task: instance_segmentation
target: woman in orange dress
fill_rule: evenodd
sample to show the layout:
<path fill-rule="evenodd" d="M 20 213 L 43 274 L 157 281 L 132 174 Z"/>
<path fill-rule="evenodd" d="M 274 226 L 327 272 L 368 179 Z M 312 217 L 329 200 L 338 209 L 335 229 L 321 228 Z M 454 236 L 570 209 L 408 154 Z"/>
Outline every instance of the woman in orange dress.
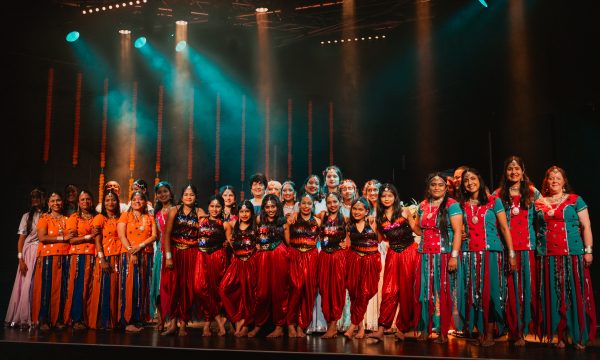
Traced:
<path fill-rule="evenodd" d="M 120 216 L 117 227 L 118 234 L 123 247 L 121 251 L 119 313 L 119 323 L 125 326 L 126 332 L 136 333 L 141 331 L 143 322 L 149 320 L 149 282 L 152 269 L 153 249 L 152 243 L 157 239 L 157 230 L 154 217 L 148 213 L 147 200 L 145 193 L 135 191 L 131 197 L 131 205 L 129 210 Z"/>
<path fill-rule="evenodd" d="M 120 214 L 119 198 L 115 191 L 110 190 L 104 194 L 100 213 L 94 217 L 92 224 L 96 231 L 95 241 L 97 261 L 94 270 L 91 301 L 89 312 L 88 326 L 93 329 L 111 329 L 118 323 L 119 269 L 119 262 L 122 246 L 118 236 L 117 225 Z"/>
<path fill-rule="evenodd" d="M 95 247 L 94 238 L 97 232 L 92 225 L 93 217 L 97 214 L 92 205 L 93 201 L 92 194 L 83 189 L 78 196 L 78 210 L 69 217 L 67 221 L 67 231 L 72 233 L 73 237 L 70 240 L 71 247 L 69 251 L 70 257 L 70 272 L 67 301 L 65 307 L 65 317 L 68 323 L 72 323 L 75 330 L 80 330 L 85 329 L 88 322 L 88 301 L 90 300 L 93 276 L 93 271 L 95 264 Z"/>
<path fill-rule="evenodd" d="M 67 218 L 62 214 L 63 204 L 62 196 L 56 192 L 51 192 L 48 197 L 48 203 L 49 213 L 42 215 L 38 222 L 37 229 L 40 242 L 35 268 L 32 289 L 32 307 L 31 312 L 33 325 L 39 325 L 41 330 L 47 330 L 51 327 L 61 328 L 65 326 L 64 312 L 69 274 L 69 254 L 71 234 L 65 230 Z"/>

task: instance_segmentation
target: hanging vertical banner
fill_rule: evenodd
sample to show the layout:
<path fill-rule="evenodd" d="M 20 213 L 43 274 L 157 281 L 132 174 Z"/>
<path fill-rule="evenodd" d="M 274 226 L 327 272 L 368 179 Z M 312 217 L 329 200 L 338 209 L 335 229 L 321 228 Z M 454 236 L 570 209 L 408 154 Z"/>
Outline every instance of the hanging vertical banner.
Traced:
<path fill-rule="evenodd" d="M 240 192 L 240 200 L 244 200 L 244 193 L 243 189 L 245 178 L 245 146 L 246 124 L 246 99 L 245 94 L 242 98 L 242 103 L 241 126 L 241 136 L 240 159 L 241 163 L 240 168 L 240 181 L 242 185 L 242 188 Z"/>
<path fill-rule="evenodd" d="M 102 201 L 104 194 L 104 184 L 105 180 L 104 169 L 106 165 L 106 150 L 107 128 L 107 121 L 108 99 L 108 78 L 104 78 L 103 95 L 102 117 L 101 136 L 100 161 L 100 165 L 99 188 L 98 197 L 99 201 Z"/>
<path fill-rule="evenodd" d="M 158 98 L 157 121 L 157 132 L 156 149 L 156 153 L 155 174 L 156 172 L 155 181 L 155 185 L 160 181 L 161 159 L 162 134 L 163 118 L 163 104 L 164 88 L 162 84 L 159 88 Z"/>
<path fill-rule="evenodd" d="M 269 175 L 269 154 L 270 136 L 269 138 L 270 132 L 270 98 L 268 95 L 265 100 L 265 175 L 268 179 Z"/>
<path fill-rule="evenodd" d="M 133 181 L 133 173 L 135 169 L 135 153 L 136 141 L 137 119 L 137 99 L 138 85 L 137 81 L 133 81 L 132 102 L 131 116 L 130 139 L 130 161 L 129 168 L 130 172 L 129 187 L 129 198 L 131 197 Z"/>
<path fill-rule="evenodd" d="M 191 88 L 191 100 L 189 108 L 189 117 L 188 140 L 188 172 L 187 177 L 190 182 L 192 180 L 193 166 L 193 156 L 194 122 L 194 88 Z"/>
<path fill-rule="evenodd" d="M 219 185 L 220 177 L 220 129 L 221 105 L 220 96 L 221 95 L 217 94 L 216 101 L 216 117 L 215 122 L 216 120 L 215 129 L 215 170 L 214 179 L 216 187 L 215 194 L 217 194 Z"/>
<path fill-rule="evenodd" d="M 46 165 L 49 159 L 49 155 L 51 134 L 52 107 L 53 97 L 54 68 L 50 67 L 48 73 L 47 96 L 45 118 L 44 145 L 43 150 L 43 161 Z"/>
<path fill-rule="evenodd" d="M 288 98 L 288 110 L 287 108 L 288 114 L 288 143 L 287 166 L 288 170 L 287 173 L 287 178 L 291 180 L 292 174 L 292 100 Z"/>
<path fill-rule="evenodd" d="M 309 101 L 308 104 L 308 175 L 312 175 L 312 131 L 313 133 L 312 124 L 313 119 L 312 116 L 313 108 L 312 101 Z"/>
<path fill-rule="evenodd" d="M 74 168 L 78 165 L 79 143 L 80 124 L 81 114 L 81 102 L 82 80 L 82 73 L 78 71 L 76 81 L 75 108 L 74 113 L 74 132 L 73 139 L 72 160 L 72 164 Z"/>
<path fill-rule="evenodd" d="M 329 165 L 333 165 L 334 164 L 333 155 L 333 102 L 329 102 Z"/>

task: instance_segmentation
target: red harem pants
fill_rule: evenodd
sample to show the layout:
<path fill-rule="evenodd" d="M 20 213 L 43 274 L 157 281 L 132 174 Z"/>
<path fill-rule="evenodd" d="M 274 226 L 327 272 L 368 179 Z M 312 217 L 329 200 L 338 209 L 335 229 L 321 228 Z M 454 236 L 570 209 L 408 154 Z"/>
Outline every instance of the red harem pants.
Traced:
<path fill-rule="evenodd" d="M 196 268 L 194 274 L 194 287 L 195 303 L 199 312 L 197 314 L 199 318 L 203 318 L 208 321 L 212 321 L 216 316 L 220 314 L 222 307 L 222 303 L 219 294 L 219 286 L 228 266 L 228 258 L 226 248 L 223 247 L 211 253 L 198 251 L 196 263 Z"/>
<path fill-rule="evenodd" d="M 258 251 L 255 255 L 257 264 L 257 283 L 255 320 L 256 326 L 262 326 L 272 317 L 273 323 L 277 326 L 285 326 L 288 309 L 289 287 L 289 261 L 287 247 L 281 242 L 275 249 L 271 250 Z"/>
<path fill-rule="evenodd" d="M 160 298 L 162 314 L 167 319 L 179 319 L 186 323 L 192 319 L 192 309 L 194 301 L 194 276 L 198 253 L 197 247 L 192 247 L 184 249 L 177 249 L 174 245 L 171 249 L 173 262 L 173 268 L 170 269 L 166 268 L 166 264 L 165 253 L 163 252 L 160 287 Z"/>
<path fill-rule="evenodd" d="M 256 295 L 257 275 L 256 257 L 253 255 L 245 261 L 238 258 L 234 257 L 223 278 L 219 287 L 219 294 L 224 307 L 230 319 L 234 324 L 239 321 L 244 320 L 244 326 L 249 326 L 253 324 L 256 304 Z"/>
<path fill-rule="evenodd" d="M 346 298 L 346 266 L 347 250 L 338 250 L 332 253 L 321 251 L 318 256 L 318 282 L 319 292 L 321 296 L 321 304 L 324 317 L 327 322 L 336 321 L 341 318 Z"/>
<path fill-rule="evenodd" d="M 346 284 L 350 298 L 350 305 L 351 323 L 356 326 L 363 320 L 369 301 L 378 291 L 378 284 L 381 271 L 381 253 L 377 252 L 372 254 L 362 256 L 352 250 L 347 252 L 347 261 Z"/>
<path fill-rule="evenodd" d="M 318 249 L 314 248 L 306 252 L 302 252 L 292 247 L 288 247 L 288 251 L 290 262 L 290 294 L 288 306 L 288 315 L 287 322 L 290 326 L 297 324 L 305 331 L 312 321 L 313 313 L 317 290 L 317 281 Z"/>

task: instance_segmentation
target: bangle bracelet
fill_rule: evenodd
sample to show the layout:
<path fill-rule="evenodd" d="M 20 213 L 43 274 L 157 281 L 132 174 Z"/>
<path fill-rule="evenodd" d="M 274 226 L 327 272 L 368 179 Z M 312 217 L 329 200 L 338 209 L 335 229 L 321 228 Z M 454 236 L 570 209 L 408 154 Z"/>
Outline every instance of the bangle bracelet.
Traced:
<path fill-rule="evenodd" d="M 22 252 L 18 252 L 17 257 L 18 259 L 22 259 L 23 257 L 23 256 Z"/>
<path fill-rule="evenodd" d="M 452 258 L 457 258 L 459 253 L 459 251 L 457 250 L 452 250 L 451 255 Z"/>
<path fill-rule="evenodd" d="M 172 253 L 170 252 L 166 252 L 165 257 L 166 255 L 166 259 L 172 259 Z"/>
<path fill-rule="evenodd" d="M 143 242 L 139 244 L 140 249 L 142 249 L 147 245 L 145 244 L 147 243 Z"/>
<path fill-rule="evenodd" d="M 584 248 L 584 253 L 587 254 L 591 254 L 593 253 L 592 249 L 592 245 L 589 245 Z"/>
<path fill-rule="evenodd" d="M 88 234 L 89 235 L 85 235 L 84 238 L 85 240 L 89 240 L 93 237 L 92 236 Z"/>
<path fill-rule="evenodd" d="M 63 236 L 57 236 L 56 239 L 58 241 L 62 241 L 63 240 Z"/>
<path fill-rule="evenodd" d="M 126 246 L 127 251 L 128 250 L 131 250 L 133 248 L 131 247 L 133 246 L 130 245 Z"/>
<path fill-rule="evenodd" d="M 101 251 L 99 251 L 97 255 L 98 258 L 102 259 L 104 256 L 103 252 Z"/>
<path fill-rule="evenodd" d="M 509 258 L 516 258 L 516 254 L 515 250 L 509 250 Z"/>

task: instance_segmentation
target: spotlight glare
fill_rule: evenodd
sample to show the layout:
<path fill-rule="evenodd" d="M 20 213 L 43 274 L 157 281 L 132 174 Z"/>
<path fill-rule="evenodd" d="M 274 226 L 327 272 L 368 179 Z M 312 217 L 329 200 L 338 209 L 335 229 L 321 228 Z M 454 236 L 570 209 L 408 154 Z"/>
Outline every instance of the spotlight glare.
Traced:
<path fill-rule="evenodd" d="M 131 5 L 132 7 L 133 3 L 132 0 L 131 2 L 130 0 L 129 5 Z"/>
<path fill-rule="evenodd" d="M 330 44 L 331 42 L 331 40 L 330 40 L 326 43 Z"/>
<path fill-rule="evenodd" d="M 373 38 L 370 36 L 367 38 L 370 40 Z"/>
<path fill-rule="evenodd" d="M 138 0 L 136 2 L 136 4 L 140 4 L 140 1 Z"/>
<path fill-rule="evenodd" d="M 258 13 L 264 13 L 268 12 L 268 8 L 266 7 L 258 7 L 254 10 Z"/>
<path fill-rule="evenodd" d="M 184 20 L 178 20 L 174 23 L 176 23 L 176 25 L 181 25 L 181 26 L 189 24 L 188 23 L 188 22 Z"/>
<path fill-rule="evenodd" d="M 354 41 L 358 41 L 358 38 L 355 38 Z"/>
<path fill-rule="evenodd" d="M 125 29 L 120 29 L 118 32 L 123 35 L 126 35 L 131 34 L 131 30 Z"/>
<path fill-rule="evenodd" d="M 365 40 L 364 36 L 363 38 L 362 36 L 361 40 Z"/>
<path fill-rule="evenodd" d="M 344 39 L 341 39 L 342 44 L 344 41 Z"/>
<path fill-rule="evenodd" d="M 75 31 L 72 31 L 67 34 L 66 39 L 67 42 L 74 42 L 78 39 L 80 35 L 79 32 Z"/>
<path fill-rule="evenodd" d="M 143 3 L 147 3 L 147 0 L 143 0 Z"/>
<path fill-rule="evenodd" d="M 98 12 L 100 11 L 99 8 L 95 8 L 95 11 Z"/>
<path fill-rule="evenodd" d="M 384 35 L 382 35 L 382 38 L 385 39 L 387 37 Z"/>
<path fill-rule="evenodd" d="M 375 39 L 379 39 L 379 36 L 375 36 Z"/>
<path fill-rule="evenodd" d="M 119 4 L 116 4 L 115 7 L 116 8 L 118 9 L 120 6 Z"/>
<path fill-rule="evenodd" d="M 334 40 L 334 43 L 337 43 L 338 41 L 339 40 Z"/>
<path fill-rule="evenodd" d="M 112 8 L 112 4 L 111 6 L 110 4 L 108 8 L 112 10 L 113 6 Z"/>
<path fill-rule="evenodd" d="M 125 7 L 126 7 L 127 4 L 126 3 L 122 3 L 122 6 Z"/>
<path fill-rule="evenodd" d="M 146 45 L 147 41 L 146 37 L 142 36 L 136 39 L 134 43 L 134 47 L 139 49 Z"/>
<path fill-rule="evenodd" d="M 106 9 L 105 5 L 104 7 L 103 5 L 102 10 L 105 11 Z"/>
<path fill-rule="evenodd" d="M 321 40 L 321 44 L 324 44 L 326 42 L 322 41 Z"/>
<path fill-rule="evenodd" d="M 480 4 L 485 7 L 487 8 L 488 6 L 487 2 L 484 0 L 479 0 Z"/>
<path fill-rule="evenodd" d="M 87 13 L 86 10 L 84 10 L 81 12 L 85 15 Z"/>
<path fill-rule="evenodd" d="M 187 44 L 185 40 L 182 40 L 178 42 L 175 48 L 176 51 L 179 52 L 183 51 L 186 48 Z"/>

